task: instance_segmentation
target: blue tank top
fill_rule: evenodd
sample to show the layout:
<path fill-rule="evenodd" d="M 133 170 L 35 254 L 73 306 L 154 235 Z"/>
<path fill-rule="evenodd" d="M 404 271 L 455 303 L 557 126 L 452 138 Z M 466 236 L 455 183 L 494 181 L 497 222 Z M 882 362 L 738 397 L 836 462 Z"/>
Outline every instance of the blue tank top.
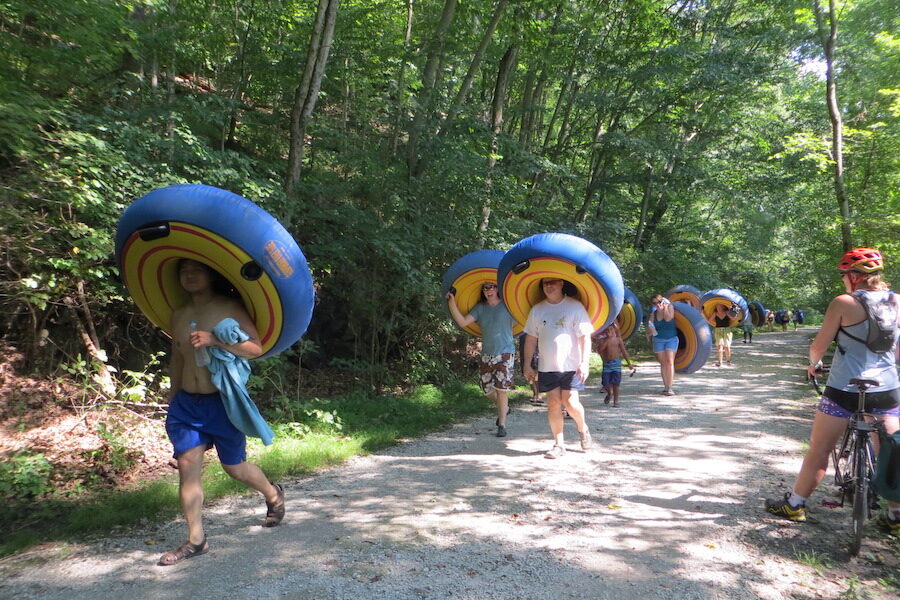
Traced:
<path fill-rule="evenodd" d="M 654 314 L 654 326 L 657 332 L 657 339 L 670 339 L 677 336 L 677 330 L 674 317 L 671 321 L 667 321 L 658 319 L 656 314 Z"/>
<path fill-rule="evenodd" d="M 894 359 L 894 350 L 878 353 L 870 351 L 865 344 L 852 338 L 843 331 L 845 330 L 854 336 L 865 340 L 868 334 L 868 320 L 856 324 L 840 328 L 836 337 L 839 348 L 835 353 L 827 383 L 832 388 L 850 392 L 857 392 L 856 386 L 849 384 L 849 380 L 855 378 L 875 379 L 881 383 L 877 386 L 870 388 L 868 392 L 888 391 L 900 388 L 900 381 Z M 868 295 L 876 295 L 874 299 L 880 299 L 878 295 L 887 295 L 887 291 L 863 291 Z M 897 337 L 895 336 L 894 348 L 897 344 Z"/>

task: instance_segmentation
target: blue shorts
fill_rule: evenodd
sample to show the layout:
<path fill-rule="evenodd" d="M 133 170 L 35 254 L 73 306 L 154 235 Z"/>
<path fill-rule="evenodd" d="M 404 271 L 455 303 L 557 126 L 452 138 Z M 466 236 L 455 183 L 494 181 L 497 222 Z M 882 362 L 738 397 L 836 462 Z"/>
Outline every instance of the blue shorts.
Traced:
<path fill-rule="evenodd" d="M 575 375 L 575 371 L 567 372 L 538 372 L 538 388 L 541 393 L 548 392 L 558 388 L 564 390 L 583 390 L 584 386 L 579 377 Z"/>
<path fill-rule="evenodd" d="M 671 338 L 661 339 L 655 336 L 653 338 L 653 350 L 655 354 L 667 350 L 677 351 L 678 347 L 678 337 L 676 336 Z"/>
<path fill-rule="evenodd" d="M 192 394 L 181 390 L 175 395 L 169 406 L 165 425 L 168 436 L 173 445 L 175 458 L 187 451 L 198 446 L 203 446 L 207 449 L 214 445 L 222 465 L 238 465 L 246 460 L 246 436 L 232 424 L 227 415 L 219 393 L 205 394 Z"/>
<path fill-rule="evenodd" d="M 622 373 L 621 369 L 608 370 L 604 368 L 602 372 L 601 381 L 602 386 L 615 386 L 621 384 L 622 377 Z"/>

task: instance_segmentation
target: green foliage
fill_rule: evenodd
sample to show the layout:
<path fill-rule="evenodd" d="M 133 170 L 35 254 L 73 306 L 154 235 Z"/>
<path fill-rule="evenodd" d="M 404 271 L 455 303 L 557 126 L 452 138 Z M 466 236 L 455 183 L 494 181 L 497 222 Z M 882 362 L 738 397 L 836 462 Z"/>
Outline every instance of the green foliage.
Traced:
<path fill-rule="evenodd" d="M 101 422 L 95 426 L 95 432 L 101 441 L 101 446 L 97 449 L 85 451 L 85 458 L 95 466 L 94 477 L 115 479 L 118 474 L 124 473 L 133 467 L 144 453 L 140 451 L 131 449 L 128 445 L 125 436 L 125 429 L 121 424 L 115 423 L 110 424 Z"/>
<path fill-rule="evenodd" d="M 257 365 L 254 391 L 265 390 L 262 403 L 299 396 L 294 369 L 338 368 L 358 385 L 376 390 L 446 380 L 463 337 L 448 325 L 438 285 L 445 268 L 461 255 L 483 246 L 502 249 L 535 232 L 565 231 L 591 239 L 610 254 L 639 298 L 684 282 L 703 289 L 728 286 L 771 307 L 823 308 L 839 287 L 830 274 L 840 246 L 840 219 L 831 189 L 829 128 L 820 79 L 808 68 L 818 56 L 806 2 L 661 3 L 657 0 L 616 0 L 606 3 L 512 2 L 472 73 L 471 87 L 460 107 L 454 104 L 494 6 L 490 3 L 460 5 L 443 42 L 433 43 L 442 3 L 416 5 L 408 43 L 406 15 L 388 0 L 343 1 L 325 77 L 309 129 L 303 181 L 290 196 L 282 190 L 292 100 L 303 70 L 315 6 L 308 3 L 192 0 L 141 3 L 13 0 L 0 6 L 0 166 L 6 183 L 0 190 L 0 237 L 5 257 L 0 284 L 4 337 L 21 348 L 31 369 L 48 374 L 62 362 L 88 374 L 74 320 L 87 317 L 64 307 L 83 290 L 110 365 L 123 374 L 125 395 L 131 400 L 157 386 L 142 357 L 166 345 L 128 301 L 112 252 L 116 221 L 126 205 L 148 191 L 177 182 L 203 182 L 243 194 L 276 215 L 299 241 L 313 269 L 318 299 L 311 327 L 295 353 Z M 859 243 L 881 247 L 892 264 L 900 259 L 897 189 L 900 151 L 895 14 L 886 0 L 848 3 L 841 22 L 840 95 L 847 125 L 845 160 L 854 234 Z M 498 132 L 489 120 L 500 61 L 513 45 L 518 51 Z M 423 157 L 411 172 L 410 153 Z"/>
<path fill-rule="evenodd" d="M 24 500 L 42 497 L 53 490 L 51 479 L 53 468 L 51 464 L 42 453 L 33 454 L 24 452 L 7 457 L 0 464 L 0 496 L 14 500 Z"/>

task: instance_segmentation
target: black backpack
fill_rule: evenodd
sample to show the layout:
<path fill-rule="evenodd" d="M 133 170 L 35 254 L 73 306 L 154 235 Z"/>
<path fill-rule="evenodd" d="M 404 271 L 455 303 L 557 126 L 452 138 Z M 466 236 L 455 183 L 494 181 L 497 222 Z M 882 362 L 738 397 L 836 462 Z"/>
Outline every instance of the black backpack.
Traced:
<path fill-rule="evenodd" d="M 887 352 L 893 349 L 896 335 L 898 316 L 898 309 L 894 299 L 894 293 L 890 292 L 883 300 L 873 300 L 859 289 L 851 294 L 864 308 L 868 325 L 868 334 L 866 339 L 862 339 L 847 332 L 843 327 L 841 328 L 847 336 L 864 344 L 871 352 Z"/>
<path fill-rule="evenodd" d="M 890 501 L 900 502 L 900 432 L 892 434 L 879 433 L 880 449 L 876 464 L 876 472 L 873 482 L 873 487 L 878 495 Z"/>

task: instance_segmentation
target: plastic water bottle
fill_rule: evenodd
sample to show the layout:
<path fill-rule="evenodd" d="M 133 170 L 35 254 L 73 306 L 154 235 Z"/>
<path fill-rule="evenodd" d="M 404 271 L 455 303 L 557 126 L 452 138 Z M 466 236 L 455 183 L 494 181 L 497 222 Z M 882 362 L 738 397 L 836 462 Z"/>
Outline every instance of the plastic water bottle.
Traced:
<path fill-rule="evenodd" d="M 207 347 L 194 347 L 195 362 L 198 367 L 207 367 L 210 363 L 210 356 Z M 190 333 L 193 333 L 197 331 L 197 324 L 193 320 L 190 324 Z"/>

